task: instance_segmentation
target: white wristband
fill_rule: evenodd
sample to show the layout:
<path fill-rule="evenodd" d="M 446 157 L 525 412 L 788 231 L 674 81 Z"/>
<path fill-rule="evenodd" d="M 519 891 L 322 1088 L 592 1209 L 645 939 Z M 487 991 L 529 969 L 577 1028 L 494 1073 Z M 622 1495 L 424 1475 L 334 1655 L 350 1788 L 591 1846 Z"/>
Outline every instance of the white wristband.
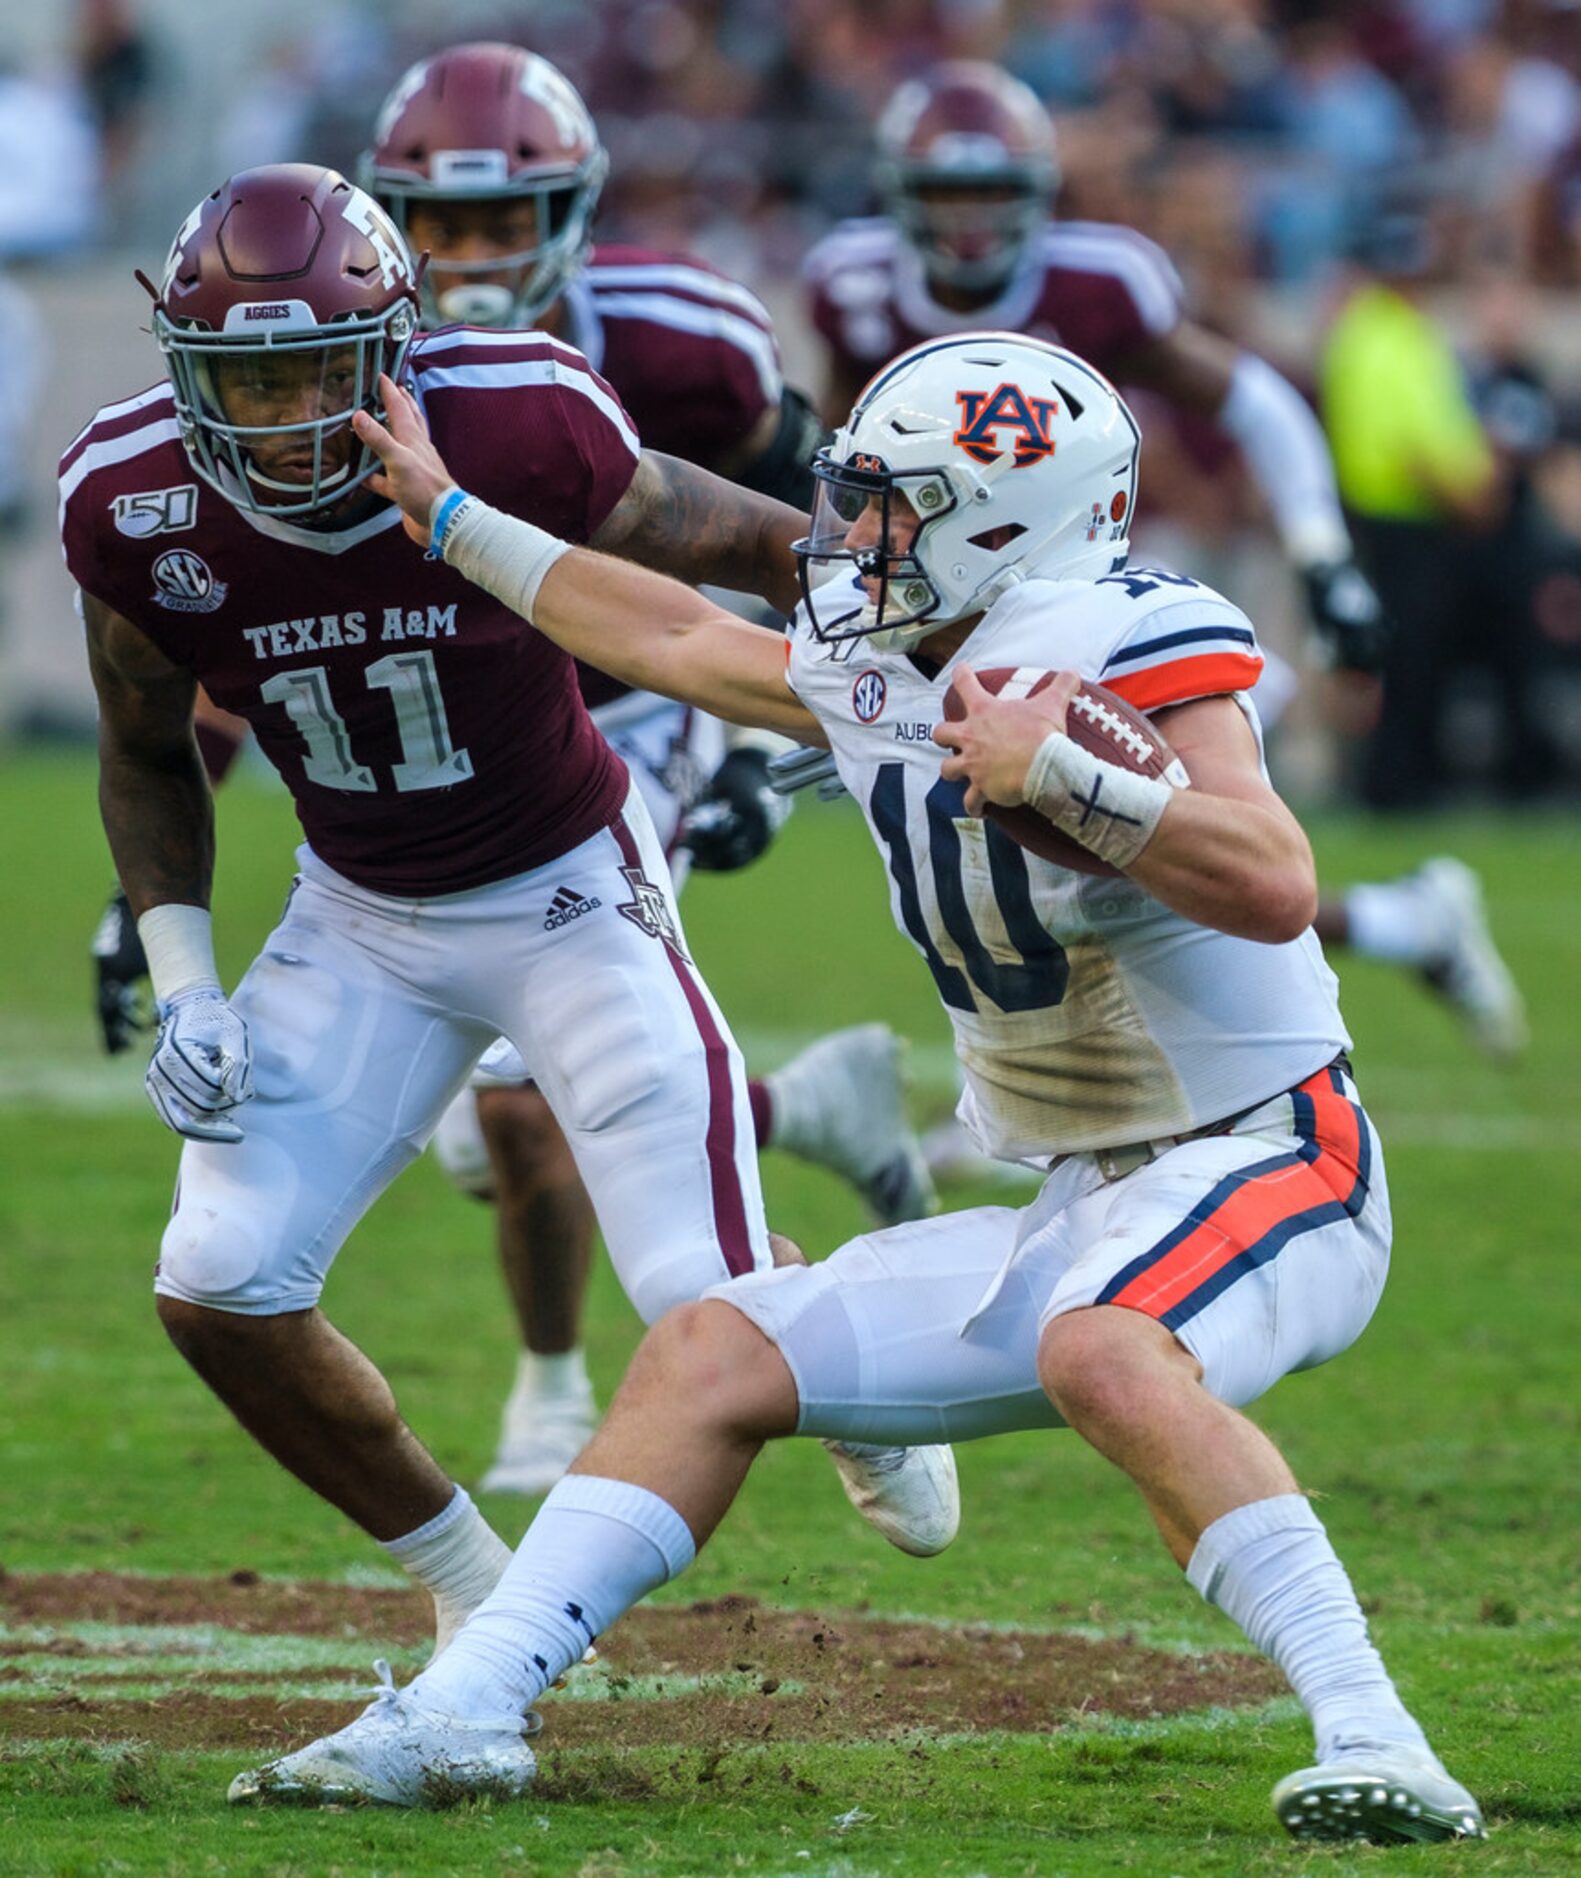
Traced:
<path fill-rule="evenodd" d="M 1132 864 L 1150 842 L 1174 791 L 1168 782 L 1136 774 L 1096 757 L 1064 733 L 1054 731 L 1043 741 L 1029 766 L 1023 792 L 1028 803 L 1084 847 L 1121 870 Z"/>
<path fill-rule="evenodd" d="M 184 991 L 202 987 L 221 988 L 213 949 L 211 913 L 205 908 L 183 903 L 164 903 L 151 908 L 137 920 L 137 930 L 147 958 L 156 1002 L 162 1009 Z"/>
<path fill-rule="evenodd" d="M 572 546 L 530 523 L 504 514 L 470 494 L 450 510 L 440 545 L 443 560 L 529 621 L 544 576 Z M 450 500 L 456 491 L 449 489 L 436 499 L 435 510 Z"/>

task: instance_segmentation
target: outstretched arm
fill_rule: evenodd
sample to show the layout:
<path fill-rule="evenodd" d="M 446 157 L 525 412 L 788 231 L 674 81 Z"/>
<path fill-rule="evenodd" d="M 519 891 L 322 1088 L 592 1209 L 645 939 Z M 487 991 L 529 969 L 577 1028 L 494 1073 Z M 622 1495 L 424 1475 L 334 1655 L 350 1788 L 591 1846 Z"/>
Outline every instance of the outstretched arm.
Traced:
<path fill-rule="evenodd" d="M 363 412 L 353 418 L 359 436 L 380 456 L 383 468 L 369 486 L 401 506 L 408 535 L 430 548 L 430 521 L 439 503 L 443 558 L 512 607 L 571 654 L 632 686 L 680 699 L 731 721 L 765 727 L 805 741 L 825 742 L 817 722 L 786 684 L 784 639 L 738 620 L 677 581 L 594 550 L 571 547 L 530 524 L 499 513 L 473 498 L 452 505 L 447 492 L 460 496 L 410 395 L 385 377 L 380 385 L 388 415 L 387 428 Z"/>
<path fill-rule="evenodd" d="M 626 493 L 592 538 L 593 547 L 697 585 L 703 583 L 757 595 L 786 615 L 794 610 L 799 594 L 791 543 L 807 533 L 808 516 L 769 496 L 752 492 L 679 458 L 645 450 Z"/>

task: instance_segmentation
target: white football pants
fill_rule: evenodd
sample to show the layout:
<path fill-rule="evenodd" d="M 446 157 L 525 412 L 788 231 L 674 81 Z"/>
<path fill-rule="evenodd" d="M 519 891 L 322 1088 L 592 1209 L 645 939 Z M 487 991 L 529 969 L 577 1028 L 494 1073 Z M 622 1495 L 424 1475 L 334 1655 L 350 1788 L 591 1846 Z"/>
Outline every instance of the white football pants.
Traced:
<path fill-rule="evenodd" d="M 187 1142 L 155 1280 L 158 1292 L 228 1311 L 262 1316 L 312 1307 L 344 1239 L 384 1187 L 419 1153 L 484 1047 L 502 1034 L 528 1059 L 571 1144 L 624 1289 L 645 1322 L 723 1279 L 770 1264 L 743 1063 L 723 1018 L 687 954 L 663 851 L 635 788 L 619 820 L 571 852 L 532 872 L 476 890 L 425 900 L 401 900 L 359 889 L 302 848 L 299 877 L 283 918 L 232 999 L 251 1032 L 256 1096 L 238 1115 L 246 1137 L 237 1145 Z"/>
<path fill-rule="evenodd" d="M 1250 1402 L 1290 1372 L 1320 1364 L 1347 1348 L 1371 1320 L 1387 1274 L 1392 1223 L 1381 1150 L 1348 1076 L 1330 1067 L 1242 1119 L 1230 1132 L 1185 1141 L 1120 1179 L 1106 1179 L 1097 1156 L 1079 1153 L 1062 1162 L 1027 1208 L 982 1207 L 863 1235 L 818 1264 L 758 1272 L 708 1293 L 740 1310 L 779 1348 L 797 1384 L 801 1433 L 884 1444 L 951 1442 L 1061 1423 L 1039 1382 L 1036 1355 L 1045 1324 L 1069 1311 L 1102 1303 L 1136 1310 L 1163 1324 L 1202 1363 L 1204 1387 L 1232 1406 Z"/>

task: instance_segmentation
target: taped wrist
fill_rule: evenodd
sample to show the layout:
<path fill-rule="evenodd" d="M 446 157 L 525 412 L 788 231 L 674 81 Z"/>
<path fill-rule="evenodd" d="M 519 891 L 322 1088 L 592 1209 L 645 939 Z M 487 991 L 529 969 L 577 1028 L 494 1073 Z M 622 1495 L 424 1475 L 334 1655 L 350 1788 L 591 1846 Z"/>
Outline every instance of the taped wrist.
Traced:
<path fill-rule="evenodd" d="M 165 903 L 151 908 L 138 919 L 137 930 L 144 949 L 155 998 L 161 1010 L 183 992 L 206 987 L 221 989 L 213 947 L 211 913 L 205 908 L 183 903 Z"/>
<path fill-rule="evenodd" d="M 1045 739 L 1030 763 L 1023 791 L 1026 801 L 1056 826 L 1099 857 L 1122 869 L 1132 865 L 1151 839 L 1174 791 L 1167 782 L 1133 773 L 1099 759 L 1062 732 L 1053 732 Z"/>
<path fill-rule="evenodd" d="M 504 514 L 474 496 L 464 495 L 459 503 L 453 500 L 459 492 L 453 488 L 442 492 L 430 509 L 430 524 L 441 559 L 530 621 L 540 587 L 550 569 L 572 546 L 531 523 Z"/>

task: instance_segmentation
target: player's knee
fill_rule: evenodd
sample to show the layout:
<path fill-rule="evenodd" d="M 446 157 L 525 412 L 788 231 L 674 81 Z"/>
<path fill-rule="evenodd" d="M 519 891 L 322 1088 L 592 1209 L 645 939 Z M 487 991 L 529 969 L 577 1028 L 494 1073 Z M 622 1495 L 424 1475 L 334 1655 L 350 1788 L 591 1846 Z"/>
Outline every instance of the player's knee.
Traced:
<path fill-rule="evenodd" d="M 578 1180 L 577 1166 L 568 1142 L 546 1100 L 536 1088 L 501 1087 L 477 1091 L 477 1119 L 498 1186 L 534 1189 L 562 1185 Z"/>
<path fill-rule="evenodd" d="M 247 1345 L 259 1343 L 263 1327 L 275 1321 L 252 1317 L 160 1293 L 156 1298 L 156 1308 L 162 1325 L 172 1344 L 200 1373 L 217 1363 L 240 1359 Z"/>
<path fill-rule="evenodd" d="M 659 1399 L 670 1405 L 684 1404 L 685 1418 L 694 1425 L 754 1439 L 783 1431 L 785 1386 L 790 1386 L 790 1421 L 794 1422 L 794 1389 L 787 1368 L 759 1329 L 732 1306 L 714 1299 L 681 1304 L 667 1313 L 648 1334 L 641 1351 Z"/>
<path fill-rule="evenodd" d="M 1039 1341 L 1038 1374 L 1045 1393 L 1069 1425 L 1075 1429 L 1128 1426 L 1156 1413 L 1161 1382 L 1173 1382 L 1181 1367 L 1196 1371 L 1196 1362 L 1158 1321 L 1124 1308 L 1097 1306 L 1068 1312 L 1049 1321 Z"/>
<path fill-rule="evenodd" d="M 278 1295 L 277 1308 L 299 1308 L 315 1301 L 316 1296 L 297 1295 L 306 1287 L 292 1284 L 283 1259 L 277 1224 L 262 1209 L 250 1216 L 238 1205 L 224 1209 L 204 1202 L 203 1198 L 185 1192 L 162 1237 L 157 1273 L 162 1292 L 172 1293 L 171 1303 L 183 1300 L 221 1315 L 242 1310 L 269 1309 Z"/>

